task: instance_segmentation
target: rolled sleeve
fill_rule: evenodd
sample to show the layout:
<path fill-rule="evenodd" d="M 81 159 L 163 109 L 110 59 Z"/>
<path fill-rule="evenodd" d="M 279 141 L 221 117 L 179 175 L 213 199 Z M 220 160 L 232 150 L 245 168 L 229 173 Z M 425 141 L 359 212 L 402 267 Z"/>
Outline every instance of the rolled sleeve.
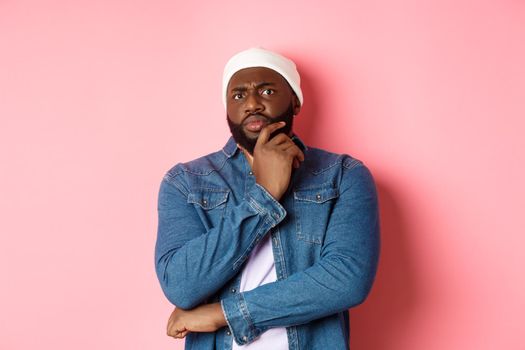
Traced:
<path fill-rule="evenodd" d="M 264 187 L 257 183 L 255 183 L 253 187 L 248 191 L 246 198 L 251 207 L 256 210 L 259 214 L 264 215 L 273 228 L 282 221 L 285 217 L 287 213 L 285 209 Z"/>
<path fill-rule="evenodd" d="M 238 345 L 244 345 L 249 343 L 256 339 L 260 335 L 261 331 L 256 328 L 253 323 L 247 307 L 246 301 L 244 300 L 243 293 L 236 294 L 237 295 L 221 300 L 221 305 L 225 318 L 232 333 L 233 338 Z"/>
<path fill-rule="evenodd" d="M 175 305 L 184 309 L 190 309 L 204 302 L 234 276 L 257 244 L 270 230 L 281 222 L 287 214 L 285 208 L 264 188 L 255 182 L 249 187 L 244 199 L 237 204 L 229 206 L 221 221 L 216 225 L 207 227 L 198 211 L 187 199 L 192 190 L 185 180 L 182 172 L 169 173 L 164 176 L 159 189 L 158 208 L 158 227 L 155 248 L 155 269 L 162 289 L 168 299 Z M 207 252 L 220 252 L 220 254 L 207 254 Z"/>

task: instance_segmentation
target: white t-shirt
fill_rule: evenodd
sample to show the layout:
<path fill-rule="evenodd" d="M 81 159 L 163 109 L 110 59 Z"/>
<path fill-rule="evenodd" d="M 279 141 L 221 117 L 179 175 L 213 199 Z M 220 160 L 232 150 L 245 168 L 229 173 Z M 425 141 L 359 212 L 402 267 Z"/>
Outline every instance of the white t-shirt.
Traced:
<path fill-rule="evenodd" d="M 268 233 L 252 251 L 242 272 L 240 288 L 240 292 L 251 290 L 261 285 L 272 282 L 277 280 L 271 241 L 271 235 Z M 233 341 L 232 350 L 266 350 L 270 349 L 275 350 L 289 350 L 287 334 L 285 326 L 278 328 L 272 328 L 261 334 L 261 336 L 249 344 L 239 346 Z"/>

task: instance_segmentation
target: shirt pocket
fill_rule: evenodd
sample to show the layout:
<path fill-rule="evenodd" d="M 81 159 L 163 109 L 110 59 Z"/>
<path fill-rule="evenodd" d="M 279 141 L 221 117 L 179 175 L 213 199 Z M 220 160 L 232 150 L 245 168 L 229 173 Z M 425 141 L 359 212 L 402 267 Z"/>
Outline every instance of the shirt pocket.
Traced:
<path fill-rule="evenodd" d="M 339 190 L 330 184 L 313 187 L 294 189 L 294 212 L 296 220 L 296 232 L 298 240 L 303 240 L 310 243 L 318 244 L 322 244 L 332 209 L 335 202 L 339 196 Z"/>
<path fill-rule="evenodd" d="M 228 189 L 204 188 L 197 188 L 189 192 L 187 202 L 193 204 L 206 229 L 216 226 L 223 218 L 230 190 Z"/>

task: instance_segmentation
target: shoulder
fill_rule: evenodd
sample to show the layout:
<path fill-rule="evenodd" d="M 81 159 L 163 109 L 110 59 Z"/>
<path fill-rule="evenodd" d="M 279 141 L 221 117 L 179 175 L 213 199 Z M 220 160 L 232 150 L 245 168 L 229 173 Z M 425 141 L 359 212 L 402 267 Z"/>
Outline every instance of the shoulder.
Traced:
<path fill-rule="evenodd" d="M 189 176 L 205 176 L 215 171 L 220 171 L 224 166 L 228 158 L 222 149 L 214 152 L 207 154 L 192 160 L 177 163 L 165 172 L 164 176 L 164 180 L 171 183 L 176 183 L 182 181 Z"/>
<path fill-rule="evenodd" d="M 302 187 L 307 187 L 321 183 L 323 184 L 330 183 L 343 192 L 353 187 L 356 191 L 360 188 L 370 193 L 375 192 L 375 180 L 369 168 L 364 161 L 353 156 L 347 153 L 337 153 L 309 146 L 305 158 L 304 164 L 307 171 L 303 174 L 304 178 L 297 184 Z"/>
<path fill-rule="evenodd" d="M 305 155 L 305 160 L 304 165 L 309 171 L 315 175 L 319 174 L 334 168 L 334 167 L 339 168 L 351 169 L 358 166 L 364 166 L 364 162 L 347 153 L 336 153 L 324 149 L 308 146 L 307 152 Z"/>

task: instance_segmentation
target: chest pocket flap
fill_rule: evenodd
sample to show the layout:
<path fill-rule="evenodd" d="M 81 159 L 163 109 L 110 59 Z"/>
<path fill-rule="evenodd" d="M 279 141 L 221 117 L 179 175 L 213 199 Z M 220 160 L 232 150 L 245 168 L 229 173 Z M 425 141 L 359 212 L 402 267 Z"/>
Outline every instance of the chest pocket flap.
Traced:
<path fill-rule="evenodd" d="M 197 204 L 205 210 L 213 209 L 219 206 L 227 201 L 229 193 L 229 190 L 225 189 L 218 189 L 201 188 L 191 191 L 188 195 L 187 202 Z"/>
<path fill-rule="evenodd" d="M 323 188 L 298 189 L 294 192 L 294 196 L 295 200 L 301 201 L 305 201 L 317 203 L 323 203 L 331 199 L 339 197 L 339 192 L 337 188 L 327 187 Z"/>

